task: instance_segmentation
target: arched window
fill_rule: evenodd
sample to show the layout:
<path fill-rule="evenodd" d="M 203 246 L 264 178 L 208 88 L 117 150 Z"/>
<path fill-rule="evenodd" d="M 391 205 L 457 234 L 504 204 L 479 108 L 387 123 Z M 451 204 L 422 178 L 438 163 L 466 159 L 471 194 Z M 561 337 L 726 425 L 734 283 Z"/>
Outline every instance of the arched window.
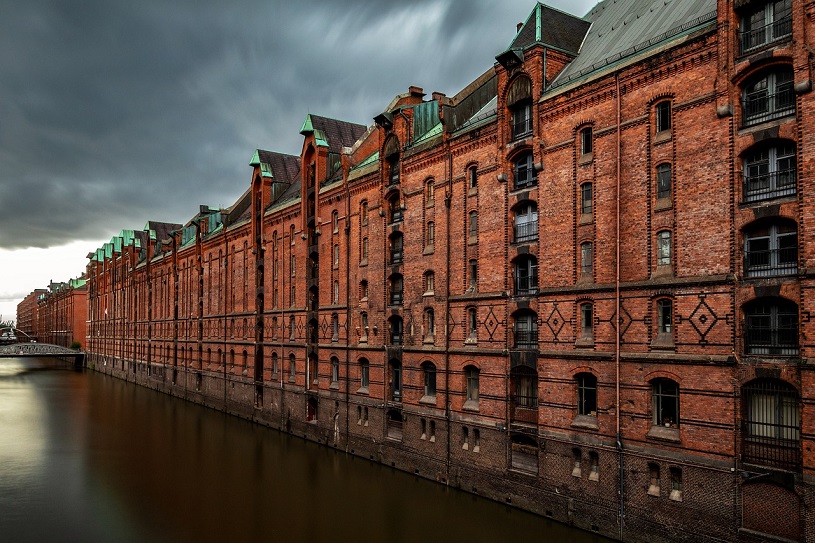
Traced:
<path fill-rule="evenodd" d="M 294 382 L 296 378 L 296 363 L 295 356 L 293 353 L 289 355 L 289 381 Z"/>
<path fill-rule="evenodd" d="M 469 212 L 468 229 L 468 235 L 471 241 L 476 241 L 478 236 L 478 211 L 473 210 Z"/>
<path fill-rule="evenodd" d="M 580 373 L 576 375 L 578 398 L 578 415 L 596 417 L 597 413 L 597 379 L 592 373 Z"/>
<path fill-rule="evenodd" d="M 465 366 L 466 392 L 466 402 L 470 402 L 475 403 L 475 406 L 469 406 L 472 407 L 477 406 L 479 400 L 480 388 L 480 372 L 478 368 L 471 365 Z"/>
<path fill-rule="evenodd" d="M 279 357 L 277 353 L 278 352 L 273 352 L 271 357 L 272 359 L 272 373 L 275 377 L 278 374 L 279 370 Z"/>
<path fill-rule="evenodd" d="M 361 226 L 366 226 L 368 223 L 368 204 L 367 200 L 363 200 L 360 205 L 360 220 Z"/>
<path fill-rule="evenodd" d="M 536 293 L 538 288 L 538 266 L 536 256 L 525 254 L 518 257 L 514 263 L 515 287 L 515 294 L 518 296 L 527 296 Z"/>
<path fill-rule="evenodd" d="M 536 202 L 527 201 L 517 206 L 514 210 L 514 235 L 516 243 L 523 243 L 538 239 L 538 214 Z"/>
<path fill-rule="evenodd" d="M 389 327 L 389 337 L 391 345 L 402 345 L 403 341 L 403 321 L 401 317 L 393 316 L 388 319 Z"/>
<path fill-rule="evenodd" d="M 435 294 L 435 275 L 433 271 L 426 271 L 424 275 L 424 295 L 431 295 L 431 296 Z"/>
<path fill-rule="evenodd" d="M 656 301 L 657 315 L 657 334 L 660 335 L 670 336 L 672 334 L 673 312 L 673 301 L 669 298 L 661 298 Z"/>
<path fill-rule="evenodd" d="M 658 199 L 670 199 L 672 192 L 672 171 L 671 164 L 667 163 L 662 163 L 657 166 L 656 171 L 656 191 Z"/>
<path fill-rule="evenodd" d="M 336 385 L 339 381 L 339 359 L 333 355 L 330 360 L 331 370 L 331 384 Z"/>
<path fill-rule="evenodd" d="M 425 195 L 426 205 L 430 206 L 434 205 L 435 195 L 435 183 L 433 179 L 428 179 L 425 183 Z"/>
<path fill-rule="evenodd" d="M 389 223 L 394 223 L 403 221 L 403 212 L 400 195 L 398 191 L 396 191 L 388 198 L 389 216 Z"/>
<path fill-rule="evenodd" d="M 389 366 L 389 380 L 391 396 L 391 400 L 395 402 L 401 402 L 402 398 L 402 363 L 395 359 L 390 361 Z"/>
<path fill-rule="evenodd" d="M 435 334 L 435 316 L 433 308 L 426 308 L 424 311 L 424 337 L 425 341 L 433 341 Z"/>
<path fill-rule="evenodd" d="M 581 215 L 591 215 L 593 210 L 593 186 L 591 182 L 585 182 L 580 185 L 580 211 Z"/>
<path fill-rule="evenodd" d="M 794 302 L 778 297 L 762 297 L 744 305 L 745 321 L 745 345 L 747 354 L 778 355 L 792 356 L 798 354 L 798 306 Z"/>
<path fill-rule="evenodd" d="M 656 126 L 656 133 L 665 132 L 671 130 L 672 125 L 671 112 L 671 102 L 668 100 L 659 101 L 655 106 Z"/>
<path fill-rule="evenodd" d="M 789 141 L 777 140 L 768 144 L 756 146 L 748 150 L 743 157 L 743 173 L 744 177 L 743 198 L 748 202 L 793 195 L 797 193 L 797 164 L 795 143 Z"/>
<path fill-rule="evenodd" d="M 753 223 L 745 230 L 744 243 L 745 259 L 745 277 L 760 277 L 796 274 L 798 270 L 798 245 L 797 226 L 795 222 L 787 219 L 776 218 Z"/>
<path fill-rule="evenodd" d="M 359 360 L 360 368 L 360 387 L 367 390 L 369 386 L 370 379 L 369 374 L 370 368 L 368 360 L 364 358 Z"/>
<path fill-rule="evenodd" d="M 333 233 L 338 233 L 339 229 L 339 218 L 338 213 L 336 210 L 332 211 L 332 229 Z"/>
<path fill-rule="evenodd" d="M 427 361 L 422 364 L 423 378 L 423 400 L 431 399 L 435 400 L 436 394 L 436 366 L 431 362 Z"/>
<path fill-rule="evenodd" d="M 390 305 L 402 305 L 403 301 L 403 279 L 401 274 L 393 274 L 389 279 L 389 293 L 390 291 L 389 301 Z"/>
<path fill-rule="evenodd" d="M 425 245 L 426 248 L 431 249 L 434 247 L 435 239 L 435 225 L 434 221 L 429 221 L 426 226 Z"/>
<path fill-rule="evenodd" d="M 514 346 L 523 349 L 538 349 L 538 339 L 537 314 L 529 310 L 520 310 L 514 316 Z"/>
<path fill-rule="evenodd" d="M 532 121 L 532 81 L 527 77 L 519 77 L 512 82 L 507 95 L 507 104 L 511 118 L 511 123 L 510 138 L 513 140 L 519 139 L 532 133 L 533 126 Z"/>
<path fill-rule="evenodd" d="M 389 241 L 390 247 L 390 264 L 398 264 L 402 263 L 404 254 L 403 251 L 403 233 L 398 231 L 391 234 Z"/>
<path fill-rule="evenodd" d="M 766 45 L 789 38 L 792 34 L 792 0 L 773 0 L 769 1 L 748 3 L 745 11 L 741 14 L 740 35 L 740 53 L 746 53 Z"/>
<path fill-rule="evenodd" d="M 745 462 L 791 470 L 799 469 L 801 461 L 800 435 L 801 431 L 800 404 L 798 392 L 793 386 L 776 379 L 757 379 L 744 386 L 742 390 L 742 411 L 745 422 L 742 445 L 743 458 Z"/>
<path fill-rule="evenodd" d="M 591 126 L 580 129 L 579 136 L 580 152 L 581 158 L 587 158 L 593 154 L 593 131 Z"/>
<path fill-rule="evenodd" d="M 580 334 L 579 339 L 589 340 L 593 339 L 593 304 L 590 302 L 584 302 L 579 305 L 580 315 Z"/>
<path fill-rule="evenodd" d="M 533 156 L 531 152 L 527 151 L 518 156 L 513 163 L 514 182 L 516 190 L 536 185 L 537 183 L 537 174 L 534 168 L 533 161 Z"/>
<path fill-rule="evenodd" d="M 795 113 L 795 98 L 793 90 L 793 72 L 791 67 L 783 66 L 774 68 L 763 72 L 747 81 L 742 93 L 742 104 L 743 126 L 749 126 Z"/>
<path fill-rule="evenodd" d="M 478 183 L 478 179 L 477 166 L 474 165 L 469 167 L 467 171 L 468 185 L 469 189 L 473 189 L 477 188 Z"/>

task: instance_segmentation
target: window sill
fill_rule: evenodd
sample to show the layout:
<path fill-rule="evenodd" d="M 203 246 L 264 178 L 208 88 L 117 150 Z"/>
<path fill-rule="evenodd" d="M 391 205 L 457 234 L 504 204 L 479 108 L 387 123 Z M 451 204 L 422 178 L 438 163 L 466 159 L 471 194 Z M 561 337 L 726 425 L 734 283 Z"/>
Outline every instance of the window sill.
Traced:
<path fill-rule="evenodd" d="M 428 208 L 433 208 L 435 204 L 435 203 L 434 199 L 429 199 L 426 204 L 425 207 Z"/>
<path fill-rule="evenodd" d="M 670 197 L 666 197 L 658 198 L 657 199 L 654 206 L 654 211 L 661 211 L 673 208 L 672 207 L 672 201 Z"/>
<path fill-rule="evenodd" d="M 659 333 L 656 338 L 651 341 L 650 346 L 652 349 L 667 350 L 672 350 L 676 348 L 674 343 L 672 334 L 668 333 Z"/>
<path fill-rule="evenodd" d="M 575 340 L 575 347 L 580 348 L 593 348 L 595 345 L 594 339 L 590 337 L 585 337 Z"/>
<path fill-rule="evenodd" d="M 432 245 L 430 245 L 425 247 L 422 254 L 425 255 L 433 254 L 434 252 L 434 246 Z"/>
<path fill-rule="evenodd" d="M 435 294 L 436 293 L 432 290 L 430 290 L 423 293 L 423 296 L 430 297 L 434 296 Z"/>
<path fill-rule="evenodd" d="M 359 341 L 359 343 L 363 343 L 367 344 L 368 342 L 368 336 L 366 335 L 362 336 L 360 336 Z"/>
<path fill-rule="evenodd" d="M 478 341 L 476 337 L 471 336 L 465 339 L 465 345 L 473 346 L 477 345 Z"/>
<path fill-rule="evenodd" d="M 420 398 L 419 403 L 429 405 L 431 405 L 435 406 L 437 402 L 436 401 L 436 396 L 429 396 L 425 395 Z"/>
<path fill-rule="evenodd" d="M 471 234 L 468 238 L 468 245 L 474 245 L 478 243 L 478 239 L 477 236 L 472 236 Z"/>
<path fill-rule="evenodd" d="M 656 133 L 652 142 L 656 145 L 657 144 L 663 143 L 672 139 L 672 129 L 668 129 Z"/>
<path fill-rule="evenodd" d="M 583 154 L 579 157 L 578 164 L 579 165 L 585 165 L 590 164 L 593 160 L 593 152 L 591 153 L 587 153 Z"/>
<path fill-rule="evenodd" d="M 356 392 L 357 394 L 361 394 L 368 395 L 369 393 L 369 388 L 367 387 L 360 387 Z"/>
<path fill-rule="evenodd" d="M 593 221 L 593 213 L 581 213 L 580 216 L 579 221 L 579 225 L 583 225 L 592 223 Z"/>
<path fill-rule="evenodd" d="M 650 496 L 659 497 L 660 495 L 660 489 L 658 486 L 650 485 L 648 489 L 647 494 Z"/>
<path fill-rule="evenodd" d="M 586 415 L 576 415 L 571 424 L 571 427 L 578 428 L 588 429 L 593 430 L 598 430 L 599 428 L 596 416 Z"/>
<path fill-rule="evenodd" d="M 478 194 L 478 190 L 477 187 L 469 187 L 468 190 L 468 196 L 475 196 Z"/>
<path fill-rule="evenodd" d="M 677 443 L 681 443 L 680 432 L 678 427 L 655 426 L 657 425 L 651 427 L 647 434 L 647 437 L 659 440 Z"/>
<path fill-rule="evenodd" d="M 368 265 L 368 261 L 369 260 L 365 259 L 361 261 L 360 260 L 359 266 L 363 267 Z"/>
<path fill-rule="evenodd" d="M 673 277 L 673 270 L 671 265 L 658 265 L 652 273 L 651 278 L 653 279 L 658 278 Z"/>
<path fill-rule="evenodd" d="M 330 384 L 329 389 L 332 390 L 339 390 L 340 387 L 338 382 L 334 382 Z"/>
<path fill-rule="evenodd" d="M 435 336 L 430 335 L 432 336 L 427 336 L 423 338 L 423 344 L 429 344 L 431 345 L 435 343 Z"/>
<path fill-rule="evenodd" d="M 479 404 L 478 400 L 466 400 L 463 406 L 463 410 L 475 412 L 479 412 Z"/>

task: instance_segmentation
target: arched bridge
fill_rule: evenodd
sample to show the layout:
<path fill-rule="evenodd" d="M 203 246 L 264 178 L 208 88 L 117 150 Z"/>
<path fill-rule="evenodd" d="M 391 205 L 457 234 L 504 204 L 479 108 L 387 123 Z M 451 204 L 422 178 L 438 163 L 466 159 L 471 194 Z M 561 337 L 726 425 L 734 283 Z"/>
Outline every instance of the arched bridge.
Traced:
<path fill-rule="evenodd" d="M 56 345 L 43 343 L 30 342 L 26 343 L 16 343 L 5 345 L 0 345 L 0 358 L 40 357 L 54 357 L 66 359 L 73 359 L 77 366 L 81 366 L 84 361 L 85 351 L 79 351 Z"/>

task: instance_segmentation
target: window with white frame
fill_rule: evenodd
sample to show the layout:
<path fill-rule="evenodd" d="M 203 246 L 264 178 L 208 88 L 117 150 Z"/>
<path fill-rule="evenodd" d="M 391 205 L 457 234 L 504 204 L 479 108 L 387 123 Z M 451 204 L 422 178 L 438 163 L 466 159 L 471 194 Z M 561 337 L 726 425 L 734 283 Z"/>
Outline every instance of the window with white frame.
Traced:
<path fill-rule="evenodd" d="M 792 35 L 792 0 L 776 0 L 767 2 L 754 2 L 742 13 L 740 33 L 740 49 L 742 53 L 747 53 L 766 45 L 786 39 Z"/>
<path fill-rule="evenodd" d="M 664 230 L 657 233 L 657 266 L 670 266 L 672 262 L 672 233 L 668 230 Z"/>
<path fill-rule="evenodd" d="M 742 91 L 742 103 L 743 125 L 749 126 L 793 114 L 795 110 L 795 96 L 793 90 L 793 72 L 791 67 L 778 67 L 771 70 L 765 71 L 749 80 Z"/>
<path fill-rule="evenodd" d="M 795 143 L 787 141 L 778 141 L 768 145 L 764 145 L 751 149 L 744 155 L 743 162 L 744 187 L 743 192 L 743 199 L 748 202 L 793 195 L 797 193 L 797 165 Z"/>

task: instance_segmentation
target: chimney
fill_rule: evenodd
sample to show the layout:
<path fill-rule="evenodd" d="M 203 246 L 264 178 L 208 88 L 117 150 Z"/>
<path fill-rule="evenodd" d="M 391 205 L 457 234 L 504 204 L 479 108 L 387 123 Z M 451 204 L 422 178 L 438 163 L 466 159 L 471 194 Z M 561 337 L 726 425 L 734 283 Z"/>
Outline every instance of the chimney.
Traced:
<path fill-rule="evenodd" d="M 516 33 L 520 31 L 523 26 L 524 23 L 520 22 L 516 24 Z"/>

